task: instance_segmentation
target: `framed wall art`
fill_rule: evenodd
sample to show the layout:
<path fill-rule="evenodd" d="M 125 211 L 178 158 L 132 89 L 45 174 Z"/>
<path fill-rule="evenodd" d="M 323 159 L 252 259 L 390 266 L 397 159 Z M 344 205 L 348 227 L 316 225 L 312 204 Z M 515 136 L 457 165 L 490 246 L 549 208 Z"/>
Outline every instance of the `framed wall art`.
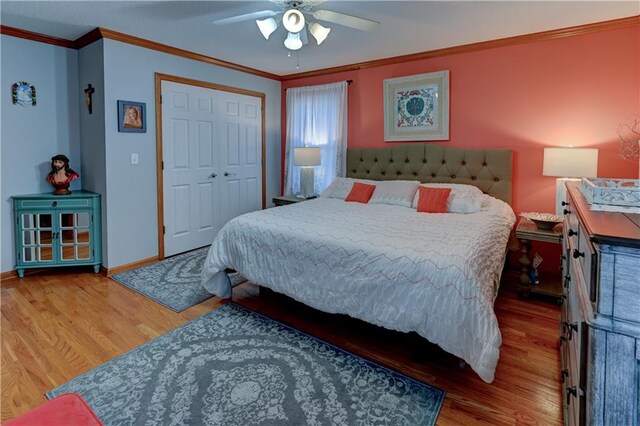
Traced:
<path fill-rule="evenodd" d="M 408 141 L 449 140 L 449 70 L 384 80 L 384 125 L 385 141 Z"/>
<path fill-rule="evenodd" d="M 36 91 L 35 86 L 25 81 L 20 81 L 22 82 L 17 82 L 12 85 L 12 103 L 23 106 L 36 106 Z"/>
<path fill-rule="evenodd" d="M 119 100 L 117 101 L 118 109 L 118 132 L 129 132 L 146 133 L 146 103 Z"/>

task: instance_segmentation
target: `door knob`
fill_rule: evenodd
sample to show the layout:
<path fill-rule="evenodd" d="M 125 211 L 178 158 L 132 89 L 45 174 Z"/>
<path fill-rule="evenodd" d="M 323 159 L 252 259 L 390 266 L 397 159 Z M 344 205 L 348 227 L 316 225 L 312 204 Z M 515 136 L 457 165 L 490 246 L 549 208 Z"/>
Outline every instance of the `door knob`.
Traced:
<path fill-rule="evenodd" d="M 224 176 L 235 176 L 235 173 L 231 173 L 226 171 L 224 172 Z"/>
<path fill-rule="evenodd" d="M 212 172 L 209 176 L 209 178 L 216 178 L 217 176 L 218 175 L 214 172 Z"/>
<path fill-rule="evenodd" d="M 568 387 L 564 390 L 566 390 L 566 404 L 569 405 L 571 401 L 571 396 L 576 397 L 577 397 L 577 387 L 575 386 L 571 386 L 573 387 Z"/>

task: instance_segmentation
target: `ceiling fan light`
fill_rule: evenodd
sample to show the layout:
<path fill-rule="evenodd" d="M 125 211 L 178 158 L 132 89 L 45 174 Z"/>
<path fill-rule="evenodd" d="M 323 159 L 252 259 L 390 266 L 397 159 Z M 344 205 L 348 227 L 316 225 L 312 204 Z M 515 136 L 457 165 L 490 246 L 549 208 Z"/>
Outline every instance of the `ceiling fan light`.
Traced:
<path fill-rule="evenodd" d="M 265 39 L 269 40 L 269 36 L 277 29 L 277 24 L 274 18 L 268 18 L 261 20 L 256 20 L 256 23 Z"/>
<path fill-rule="evenodd" d="M 314 23 L 309 26 L 309 30 L 310 32 L 316 40 L 317 41 L 317 45 L 320 45 L 326 38 L 331 30 L 330 28 L 324 27 L 318 23 Z"/>
<path fill-rule="evenodd" d="M 301 40 L 300 41 L 300 37 L 299 33 L 293 33 L 289 32 L 287 37 L 284 42 L 285 47 L 286 47 L 291 50 L 297 50 L 301 48 L 303 44 Z"/>
<path fill-rule="evenodd" d="M 305 23 L 305 19 L 303 13 L 296 9 L 289 9 L 284 13 L 283 18 L 283 24 L 286 29 L 291 33 L 297 33 L 301 31 L 304 27 Z"/>

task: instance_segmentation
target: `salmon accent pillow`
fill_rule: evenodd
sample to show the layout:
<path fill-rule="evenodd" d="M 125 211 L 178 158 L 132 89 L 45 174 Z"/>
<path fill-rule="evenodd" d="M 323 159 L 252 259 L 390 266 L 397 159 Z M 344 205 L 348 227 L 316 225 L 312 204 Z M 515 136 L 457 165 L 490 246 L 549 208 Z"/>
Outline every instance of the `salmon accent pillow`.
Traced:
<path fill-rule="evenodd" d="M 433 188 L 420 186 L 418 189 L 418 195 L 417 212 L 434 213 L 447 213 L 447 201 L 451 192 L 451 188 Z"/>
<path fill-rule="evenodd" d="M 444 183 L 440 184 L 428 183 L 426 184 L 421 184 L 420 187 L 441 188 L 450 188 L 452 191 L 447 202 L 447 212 L 452 213 L 473 213 L 481 211 L 488 197 L 477 187 L 465 184 L 456 184 Z M 411 207 L 417 207 L 419 193 L 417 190 Z"/>
<path fill-rule="evenodd" d="M 353 183 L 353 187 L 348 195 L 345 199 L 346 202 L 351 202 L 368 203 L 372 195 L 376 188 L 376 186 L 357 182 Z"/>
<path fill-rule="evenodd" d="M 354 182 L 358 182 L 370 184 L 376 184 L 376 182 L 371 180 L 336 177 L 332 183 L 320 194 L 321 197 L 330 198 L 338 198 L 344 200 L 347 196 L 353 187 Z"/>

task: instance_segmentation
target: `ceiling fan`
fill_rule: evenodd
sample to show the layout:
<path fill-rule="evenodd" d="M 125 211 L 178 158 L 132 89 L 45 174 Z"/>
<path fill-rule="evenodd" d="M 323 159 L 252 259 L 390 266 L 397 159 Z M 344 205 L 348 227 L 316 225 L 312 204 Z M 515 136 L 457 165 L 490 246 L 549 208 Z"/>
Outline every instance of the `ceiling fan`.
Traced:
<path fill-rule="evenodd" d="M 270 0 L 281 10 L 263 10 L 215 20 L 211 23 L 218 25 L 232 24 L 254 19 L 263 36 L 267 39 L 278 27 L 280 21 L 288 33 L 284 46 L 291 50 L 298 50 L 308 42 L 307 29 L 315 39 L 319 46 L 326 38 L 332 29 L 323 26 L 313 19 L 332 23 L 364 31 L 369 31 L 375 28 L 380 23 L 371 20 L 329 10 L 311 10 L 316 6 L 324 2 L 326 0 Z"/>

